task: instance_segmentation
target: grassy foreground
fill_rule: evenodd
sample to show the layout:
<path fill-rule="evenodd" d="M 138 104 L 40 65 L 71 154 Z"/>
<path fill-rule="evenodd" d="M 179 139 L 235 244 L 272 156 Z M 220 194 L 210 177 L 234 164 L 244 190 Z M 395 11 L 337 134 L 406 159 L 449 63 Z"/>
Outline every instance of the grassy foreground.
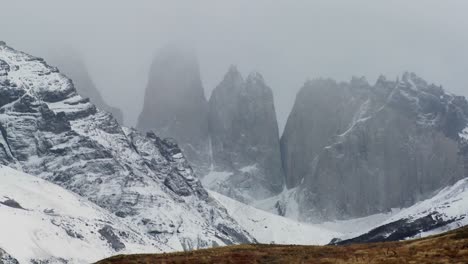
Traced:
<path fill-rule="evenodd" d="M 291 246 L 269 245 L 242 245 L 176 253 L 145 255 L 121 255 L 97 262 L 97 264 L 134 264 L 138 263 L 145 264 L 152 264 L 207 263 L 316 263 L 399 263 L 468 263 L 468 226 L 444 234 L 416 240 L 401 242 L 395 242 L 364 244 L 358 244 L 346 246 Z"/>

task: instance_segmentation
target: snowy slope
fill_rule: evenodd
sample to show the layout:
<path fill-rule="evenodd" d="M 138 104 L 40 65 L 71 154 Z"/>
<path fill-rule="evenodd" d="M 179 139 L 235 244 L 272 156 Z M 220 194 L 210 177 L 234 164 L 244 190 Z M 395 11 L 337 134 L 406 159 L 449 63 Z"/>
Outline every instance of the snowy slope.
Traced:
<path fill-rule="evenodd" d="M 403 210 L 383 223 L 384 225 L 403 219 L 409 219 L 413 220 L 420 219 L 428 215 L 432 215 L 432 218 L 440 222 L 445 222 L 445 225 L 429 230 L 424 230 L 416 236 L 423 237 L 451 230 L 463 226 L 468 225 L 468 177 L 459 181 L 452 186 L 446 187 L 433 197 L 422 202 L 418 203 L 413 206 Z"/>
<path fill-rule="evenodd" d="M 339 242 L 342 244 L 384 241 L 392 241 L 416 238 L 424 237 L 449 231 L 468 224 L 468 178 L 465 178 L 450 186 L 443 189 L 431 198 L 418 203 L 408 208 L 402 210 L 398 213 L 392 216 L 373 229 L 351 239 L 346 240 Z"/>
<path fill-rule="evenodd" d="M 209 193 L 218 200 L 222 205 L 226 207 L 228 211 L 249 233 L 255 237 L 258 242 L 263 243 L 286 244 L 321 245 L 329 243 L 332 239 L 341 235 L 340 233 L 329 230 L 319 225 L 315 225 L 302 223 L 284 217 L 260 210 L 227 197 L 212 191 Z"/>
<path fill-rule="evenodd" d="M 0 247 L 21 263 L 29 263 L 33 260 L 40 261 L 54 261 L 65 260 L 71 263 L 89 263 L 115 254 L 145 252 L 158 252 L 170 250 L 165 245 L 154 246 L 155 242 L 139 230 L 132 227 L 122 220 L 112 215 L 105 210 L 78 196 L 56 185 L 5 166 L 0 166 Z"/>

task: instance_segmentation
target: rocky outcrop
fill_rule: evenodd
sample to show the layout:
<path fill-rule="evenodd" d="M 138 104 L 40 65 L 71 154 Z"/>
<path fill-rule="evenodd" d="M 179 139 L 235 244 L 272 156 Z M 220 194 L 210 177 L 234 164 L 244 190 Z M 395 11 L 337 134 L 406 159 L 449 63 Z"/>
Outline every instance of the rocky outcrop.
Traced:
<path fill-rule="evenodd" d="M 224 172 L 230 176 L 226 179 L 214 179 L 208 184 L 210 188 L 244 202 L 248 202 L 272 196 L 282 191 L 284 184 L 284 179 L 279 144 L 279 135 L 272 91 L 265 83 L 262 76 L 257 73 L 250 74 L 245 81 L 233 65 L 212 94 L 209 103 L 209 121 L 213 162 L 213 170 L 215 175 L 208 175 L 208 178 L 216 177 L 216 172 Z"/>
<path fill-rule="evenodd" d="M 19 264 L 19 262 L 14 258 L 7 253 L 7 252 L 0 248 L 0 263 L 5 264 Z"/>
<path fill-rule="evenodd" d="M 110 112 L 113 116 L 119 123 L 119 124 L 123 125 L 123 114 L 121 110 L 106 103 L 101 94 L 95 85 L 90 75 L 84 62 L 82 57 L 74 52 L 70 51 L 61 56 L 57 55 L 51 55 L 49 61 L 60 68 L 61 72 L 65 74 L 73 80 L 74 86 L 79 94 L 85 98 L 89 98 L 92 103 L 101 109 L 105 111 Z"/>
<path fill-rule="evenodd" d="M 133 130 L 121 127 L 110 113 L 102 111 L 77 93 L 72 82 L 55 68 L 47 65 L 43 60 L 15 50 L 5 45 L 0 45 L 0 63 L 2 69 L 0 79 L 0 97 L 2 101 L 0 112 L 1 135 L 0 140 L 0 162 L 58 184 L 65 188 L 85 197 L 150 234 L 160 243 L 169 245 L 175 249 L 207 247 L 213 245 L 223 245 L 226 241 L 237 243 L 254 240 L 226 213 L 228 212 L 208 195 L 179 148 L 172 140 L 163 140 L 153 134 L 145 136 Z M 225 233 L 225 226 L 230 226 L 231 233 Z M 231 237 L 232 231 L 237 234 Z"/>
<path fill-rule="evenodd" d="M 195 56 L 190 53 L 174 47 L 167 47 L 160 52 L 153 62 L 150 71 L 149 80 L 145 95 L 145 100 L 142 112 L 139 117 L 137 126 L 138 130 L 147 131 L 153 130 L 159 135 L 163 137 L 170 137 L 175 138 L 180 145 L 188 159 L 193 164 L 196 171 L 201 175 L 206 174 L 210 163 L 208 151 L 208 107 L 201 81 L 198 62 Z"/>
<path fill-rule="evenodd" d="M 354 80 L 349 83 L 339 84 L 329 80 L 319 80 L 308 83 L 298 95 L 294 109 L 288 121 L 282 140 L 283 159 L 287 173 L 288 187 L 295 187 L 299 190 L 296 199 L 299 205 L 302 217 L 309 220 L 357 217 L 386 211 L 392 208 L 410 206 L 440 188 L 451 184 L 464 177 L 464 161 L 461 134 L 468 124 L 468 103 L 464 98 L 445 93 L 441 87 L 430 84 L 413 74 L 406 73 L 401 80 L 389 81 L 382 77 L 372 87 L 361 80 Z"/>

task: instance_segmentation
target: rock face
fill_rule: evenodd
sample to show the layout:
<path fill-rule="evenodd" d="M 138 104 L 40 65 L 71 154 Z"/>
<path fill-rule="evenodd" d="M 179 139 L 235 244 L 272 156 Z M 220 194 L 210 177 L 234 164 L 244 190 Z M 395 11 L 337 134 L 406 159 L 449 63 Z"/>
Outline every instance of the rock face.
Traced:
<path fill-rule="evenodd" d="M 406 73 L 401 80 L 394 82 L 381 77 L 374 86 L 370 86 L 362 79 L 354 79 L 349 83 L 337 83 L 331 80 L 318 80 L 307 83 L 299 93 L 281 141 L 283 160 L 286 171 L 288 186 L 297 189 L 296 201 L 299 205 L 302 218 L 309 220 L 357 217 L 385 211 L 390 209 L 409 206 L 426 197 L 439 188 L 449 185 L 464 177 L 467 165 L 462 137 L 468 122 L 468 104 L 465 98 L 448 94 L 440 87 L 430 84 L 413 74 Z"/>
<path fill-rule="evenodd" d="M 196 172 L 202 175 L 207 173 L 210 161 L 208 151 L 208 105 L 201 82 L 198 61 L 194 55 L 174 47 L 169 47 L 162 50 L 155 59 L 151 68 L 148 85 L 146 90 L 145 99 L 143 110 L 139 117 L 137 127 L 139 130 L 146 131 L 154 130 L 159 135 L 163 137 L 171 137 L 177 140 L 189 160 L 194 166 Z"/>
<path fill-rule="evenodd" d="M 86 99 L 77 94 L 72 82 L 55 68 L 47 65 L 43 60 L 15 50 L 5 45 L 0 45 L 0 163 L 10 166 L 50 181 L 89 199 L 97 204 L 145 231 L 161 243 L 169 245 L 176 250 L 200 248 L 216 245 L 249 242 L 254 240 L 227 213 L 225 209 L 208 195 L 178 147 L 172 140 L 163 140 L 151 133 L 145 136 L 133 130 L 121 127 L 112 115 L 97 108 Z"/>
<path fill-rule="evenodd" d="M 73 84 L 77 91 L 80 95 L 86 98 L 90 98 L 91 102 L 101 109 L 105 111 L 110 112 L 119 123 L 119 124 L 123 125 L 123 114 L 121 110 L 115 107 L 108 105 L 103 98 L 101 94 L 95 85 L 84 63 L 82 58 L 74 52 L 71 51 L 65 54 L 67 55 L 58 56 L 60 55 L 51 56 L 50 62 L 56 65 L 60 68 L 61 72 L 65 74 L 73 80 Z"/>
<path fill-rule="evenodd" d="M 245 81 L 233 65 L 212 94 L 209 103 L 209 120 L 214 174 L 208 175 L 208 178 L 216 177 L 216 172 L 224 172 L 230 175 L 225 179 L 210 179 L 209 187 L 217 191 L 242 201 L 247 202 L 273 196 L 283 190 L 284 180 L 279 144 L 279 135 L 272 91 L 265 83 L 261 75 L 257 73 L 250 74 Z"/>
<path fill-rule="evenodd" d="M 295 104 L 289 117 L 283 134 L 281 140 L 281 149 L 283 165 L 287 176 L 287 184 L 289 188 L 293 188 L 301 183 L 311 171 L 312 165 L 314 160 L 322 150 L 325 147 L 334 141 L 334 137 L 342 133 L 347 129 L 355 114 L 367 99 L 368 92 L 371 88 L 365 80 L 354 78 L 349 84 L 345 83 L 338 83 L 330 79 L 321 79 L 307 82 L 297 95 Z"/>

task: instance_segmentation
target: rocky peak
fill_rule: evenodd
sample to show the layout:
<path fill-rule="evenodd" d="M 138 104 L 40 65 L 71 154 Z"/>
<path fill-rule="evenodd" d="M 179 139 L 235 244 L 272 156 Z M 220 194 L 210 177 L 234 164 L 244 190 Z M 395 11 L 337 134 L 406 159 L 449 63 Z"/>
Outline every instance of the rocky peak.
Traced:
<path fill-rule="evenodd" d="M 284 179 L 279 150 L 278 129 L 273 101 L 273 95 L 271 90 L 264 82 L 263 77 L 257 73 L 251 73 L 244 82 L 239 72 L 231 67 L 223 80 L 213 92 L 209 102 L 210 110 L 209 120 L 214 171 L 204 178 L 209 178 L 211 182 L 207 183 L 209 187 L 244 202 L 249 202 L 276 194 L 282 190 Z M 217 179 L 214 175 L 222 172 L 230 176 L 226 179 L 221 177 Z"/>
<path fill-rule="evenodd" d="M 172 137 L 176 139 L 187 157 L 194 166 L 197 172 L 201 174 L 205 174 L 209 167 L 208 140 L 208 107 L 201 81 L 198 63 L 195 55 L 188 51 L 175 47 L 166 47 L 160 51 L 155 58 L 151 67 L 148 85 L 146 90 L 144 106 L 142 112 L 139 117 L 137 128 L 143 131 L 153 130 L 159 135 L 163 137 Z"/>

